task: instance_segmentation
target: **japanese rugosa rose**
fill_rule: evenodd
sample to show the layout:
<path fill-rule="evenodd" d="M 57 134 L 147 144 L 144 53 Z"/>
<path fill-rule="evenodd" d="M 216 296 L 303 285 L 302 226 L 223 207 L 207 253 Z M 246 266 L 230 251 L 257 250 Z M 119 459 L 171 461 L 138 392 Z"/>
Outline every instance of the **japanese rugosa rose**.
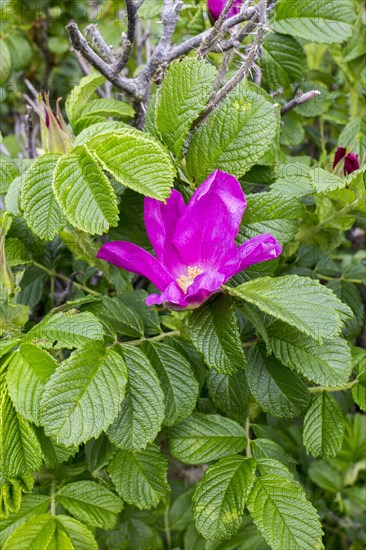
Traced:
<path fill-rule="evenodd" d="M 357 154 L 351 153 L 346 154 L 346 148 L 338 147 L 338 148 L 335 154 L 333 165 L 333 170 L 343 158 L 344 160 L 344 168 L 343 166 L 344 175 L 347 175 L 351 173 L 360 168 L 359 160 Z"/>
<path fill-rule="evenodd" d="M 224 8 L 227 0 L 208 0 L 207 3 L 208 9 L 214 20 L 218 19 Z M 226 17 L 229 18 L 239 13 L 243 2 L 243 0 L 235 0 Z"/>
<path fill-rule="evenodd" d="M 218 170 L 208 177 L 196 191 L 187 205 L 178 191 L 173 190 L 166 204 L 155 199 L 145 198 L 144 207 L 144 217 L 148 236 L 156 253 L 156 257 L 131 242 L 115 241 L 103 245 L 98 253 L 98 258 L 108 261 L 125 270 L 137 273 L 148 278 L 163 293 L 150 295 L 146 301 L 148 305 L 161 304 L 176 308 L 197 307 L 220 289 L 223 284 L 234 275 L 253 264 L 276 258 L 281 252 L 281 246 L 271 234 L 258 235 L 238 247 L 234 240 L 237 235 L 246 204 L 245 196 L 238 181 L 231 175 Z"/>

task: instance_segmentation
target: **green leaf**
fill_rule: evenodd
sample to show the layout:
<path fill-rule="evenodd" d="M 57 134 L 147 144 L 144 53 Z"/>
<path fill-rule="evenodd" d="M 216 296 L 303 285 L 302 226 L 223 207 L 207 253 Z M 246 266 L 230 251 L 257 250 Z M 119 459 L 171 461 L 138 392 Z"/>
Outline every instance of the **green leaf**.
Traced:
<path fill-rule="evenodd" d="M 162 497 L 163 497 L 170 491 L 167 479 L 168 462 L 166 458 L 161 452 L 158 446 L 154 444 L 149 444 L 146 449 L 134 452 L 123 450 L 119 450 L 110 463 L 108 467 L 108 472 L 114 484 L 119 495 L 128 503 L 142 509 L 150 509 L 156 507 Z"/>
<path fill-rule="evenodd" d="M 40 421 L 39 405 L 45 384 L 56 369 L 58 363 L 47 352 L 31 344 L 22 344 L 19 350 L 14 356 L 9 366 L 7 376 L 7 383 L 10 396 L 17 411 L 27 419 L 39 425 Z"/>
<path fill-rule="evenodd" d="M 117 199 L 112 186 L 96 160 L 85 144 L 69 155 L 62 155 L 57 163 L 54 173 L 53 188 L 58 202 L 70 223 L 80 230 L 94 234 L 101 234 L 118 223 L 118 212 Z"/>
<path fill-rule="evenodd" d="M 5 40 L 0 40 L 0 87 L 7 81 L 11 74 L 12 69 L 11 56 L 8 46 Z"/>
<path fill-rule="evenodd" d="M 39 550 L 43 549 L 62 550 L 97 550 L 97 544 L 90 531 L 84 525 L 70 517 L 60 515 L 56 517 L 49 514 L 44 513 L 32 517 L 18 527 L 7 540 L 4 546 L 4 550 Z"/>
<path fill-rule="evenodd" d="M 231 418 L 240 423 L 244 423 L 245 419 L 247 418 L 250 398 L 250 394 L 246 377 L 245 370 L 239 370 L 231 375 L 220 374 L 213 370 L 211 370 L 208 375 L 206 382 L 209 395 L 211 399 L 218 409 Z"/>
<path fill-rule="evenodd" d="M 263 475 L 256 480 L 248 500 L 248 506 L 251 517 L 265 539 L 273 550 L 320 550 L 324 548 L 322 542 L 322 531 L 317 512 L 310 502 L 306 499 L 306 495 L 300 485 L 293 483 L 286 479 L 277 475 Z"/>
<path fill-rule="evenodd" d="M 88 143 L 93 155 L 97 157 L 104 169 L 108 172 L 120 183 L 144 195 L 163 200 L 169 196 L 175 174 L 175 169 L 169 154 L 159 142 L 151 136 L 130 127 L 125 127 L 110 133 L 94 136 Z"/>
<path fill-rule="evenodd" d="M 93 303 L 87 307 L 88 311 L 92 312 L 100 321 L 103 325 L 107 334 L 115 338 L 117 333 L 136 338 L 143 336 L 144 332 L 143 320 L 141 318 L 135 311 L 129 308 L 116 298 L 111 298 L 103 296 L 100 302 Z"/>
<path fill-rule="evenodd" d="M 354 340 L 360 333 L 364 324 L 364 304 L 359 290 L 357 286 L 347 281 L 339 280 L 332 280 L 326 286 L 331 289 L 340 300 L 348 306 L 349 306 L 353 313 L 352 317 L 345 321 L 343 332 L 344 337 L 348 340 Z"/>
<path fill-rule="evenodd" d="M 289 468 L 285 465 L 283 460 L 280 461 L 274 458 L 263 456 L 261 457 L 256 457 L 257 465 L 258 470 L 261 475 L 274 474 L 289 480 L 294 483 L 295 481 L 294 477 Z M 256 452 L 258 454 L 260 454 L 259 448 L 257 445 Z"/>
<path fill-rule="evenodd" d="M 345 186 L 345 178 L 341 178 L 334 174 L 325 170 L 318 166 L 311 168 L 309 174 L 311 183 L 316 193 L 325 193 Z"/>
<path fill-rule="evenodd" d="M 45 464 L 48 468 L 52 469 L 61 464 L 66 462 L 77 453 L 79 447 L 74 445 L 72 446 L 65 446 L 57 443 L 52 439 L 46 436 L 43 428 L 39 427 L 34 429 L 38 440 L 41 446 L 43 457 Z"/>
<path fill-rule="evenodd" d="M 311 463 L 308 470 L 308 474 L 311 480 L 317 485 L 323 489 L 332 493 L 336 493 L 341 490 L 342 484 L 341 477 L 339 473 L 332 465 L 328 463 L 323 460 L 319 460 Z"/>
<path fill-rule="evenodd" d="M 200 389 L 202 388 L 204 384 L 206 379 L 207 371 L 202 354 L 198 352 L 190 340 L 182 337 L 167 337 L 164 341 L 171 346 L 177 350 L 180 354 L 184 356 L 189 363 L 194 372 L 196 380 L 198 380 Z"/>
<path fill-rule="evenodd" d="M 164 417 L 164 396 L 157 376 L 146 356 L 136 347 L 125 345 L 123 349 L 128 372 L 128 383 L 126 389 L 126 396 L 124 400 L 118 417 L 108 431 L 108 437 L 114 444 L 123 449 L 131 451 L 144 449 L 148 444 L 154 440 L 161 427 Z"/>
<path fill-rule="evenodd" d="M 49 153 L 38 158 L 26 172 L 21 190 L 21 206 L 24 211 L 24 217 L 28 225 L 36 235 L 43 239 L 52 240 L 60 229 L 64 227 L 66 222 L 64 217 L 55 198 L 52 187 L 52 180 L 56 165 L 61 156 L 57 154 Z"/>
<path fill-rule="evenodd" d="M 115 525 L 117 520 L 117 516 L 123 507 L 122 501 L 108 488 L 100 483 L 84 480 L 86 481 L 79 481 L 67 484 L 59 490 L 56 495 L 56 501 L 60 503 L 67 511 L 80 521 L 94 527 L 99 527 L 102 529 L 112 529 Z"/>
<path fill-rule="evenodd" d="M 21 341 L 21 338 L 10 338 L 8 339 L 4 339 L 0 340 L 0 358 L 7 354 L 9 352 L 16 348 Z"/>
<path fill-rule="evenodd" d="M 353 26 L 356 16 L 352 0 L 304 0 L 300 3 L 289 0 L 283 0 L 276 5 L 273 27 L 275 31 L 293 36 L 296 38 L 302 38 L 308 41 L 329 44 L 343 42 L 351 36 Z"/>
<path fill-rule="evenodd" d="M 200 413 L 194 413 L 188 418 L 184 420 L 169 431 L 169 452 L 176 458 L 182 462 L 188 464 L 199 464 L 212 461 L 230 454 L 242 451 L 246 445 L 247 439 L 245 430 L 236 422 L 228 418 L 215 414 L 208 415 Z"/>
<path fill-rule="evenodd" d="M 309 393 L 306 386 L 296 374 L 287 368 L 282 366 L 276 359 L 267 356 L 265 348 L 261 345 L 256 345 L 250 348 L 248 356 L 248 365 L 245 371 L 250 390 L 254 398 L 264 411 L 276 417 L 292 418 L 301 414 L 302 410 L 306 407 L 309 401 Z"/>
<path fill-rule="evenodd" d="M 81 79 L 79 85 L 75 86 L 67 97 L 65 105 L 67 116 L 72 125 L 80 115 L 84 107 L 99 85 L 100 86 L 105 81 L 105 77 L 98 73 L 91 73 Z"/>
<path fill-rule="evenodd" d="M 140 316 L 144 324 L 144 332 L 146 336 L 151 336 L 159 334 L 161 332 L 159 316 L 156 309 L 146 305 L 146 299 L 148 294 L 145 290 L 141 289 L 140 290 L 136 290 L 125 292 L 122 295 L 118 296 L 118 302 L 125 305 L 136 314 Z"/>
<path fill-rule="evenodd" d="M 215 464 L 209 467 L 204 476 L 197 486 L 193 498 L 195 523 L 199 532 L 208 540 L 220 540 L 230 538 L 238 531 L 242 521 L 246 502 L 255 481 L 256 462 L 252 459 L 248 459 L 242 456 L 229 456 L 220 460 Z"/>
<path fill-rule="evenodd" d="M 49 313 L 41 322 L 33 327 L 28 333 L 26 337 L 26 342 L 31 342 L 45 348 L 54 348 L 54 349 L 82 347 L 92 344 L 96 341 L 103 341 L 103 331 L 101 325 L 94 315 L 88 312 L 78 313 L 74 308 L 66 312 Z"/>
<path fill-rule="evenodd" d="M 112 349 L 105 350 L 102 346 L 94 345 L 87 348 L 73 352 L 69 358 L 62 362 L 46 384 L 41 403 L 41 418 L 47 435 L 55 438 L 57 442 L 66 445 L 75 445 L 97 436 L 111 424 L 117 415 L 124 396 L 127 380 L 126 365 L 121 355 Z"/>
<path fill-rule="evenodd" d="M 230 302 L 226 297 L 223 296 L 216 299 L 212 302 L 207 303 L 194 311 L 189 321 L 189 333 L 193 343 L 199 352 L 203 354 L 206 364 L 220 373 L 225 374 L 231 374 L 237 370 L 245 367 L 246 361 L 242 348 L 239 331 L 238 322 L 235 311 Z"/>
<path fill-rule="evenodd" d="M 333 458 L 341 448 L 345 430 L 343 415 L 338 402 L 330 395 L 324 391 L 315 394 L 304 418 L 303 439 L 306 450 L 315 457 L 321 456 L 326 459 Z"/>
<path fill-rule="evenodd" d="M 3 548 L 6 541 L 10 536 L 14 530 L 18 528 L 23 523 L 33 516 L 44 513 L 49 509 L 50 499 L 48 496 L 39 494 L 26 494 L 23 498 L 21 508 L 16 514 L 12 514 L 9 518 L 0 521 L 0 546 Z"/>
<path fill-rule="evenodd" d="M 354 364 L 357 368 L 357 377 L 358 383 L 352 387 L 352 396 L 355 402 L 360 408 L 362 411 L 366 412 L 366 350 L 359 348 L 354 348 L 354 350 L 352 353 L 354 361 L 353 360 Z"/>
<path fill-rule="evenodd" d="M 66 534 L 72 544 L 71 550 L 98 550 L 98 546 L 95 540 L 93 535 L 86 526 L 73 518 L 65 515 L 59 515 L 56 517 L 57 527 L 61 527 L 61 528 Z M 61 546 L 61 547 L 56 550 L 67 550 Z"/>
<path fill-rule="evenodd" d="M 288 467 L 296 463 L 295 459 L 294 459 L 284 451 L 284 449 L 277 443 L 269 439 L 261 438 L 256 438 L 251 444 L 253 455 L 256 459 L 273 459 L 283 464 Z"/>
<path fill-rule="evenodd" d="M 335 386 L 340 386 L 348 382 L 351 372 L 351 355 L 349 347 L 346 341 L 339 337 L 325 340 L 319 345 L 313 338 L 306 336 L 295 328 L 291 327 L 284 323 L 277 321 L 269 326 L 270 344 L 274 354 L 284 365 L 295 370 L 309 380 L 320 385 Z"/>
<path fill-rule="evenodd" d="M 131 106 L 126 103 L 113 99 L 106 98 L 101 99 L 89 100 L 81 111 L 80 116 L 83 117 L 89 115 L 94 115 L 110 117 L 134 117 L 134 110 Z"/>
<path fill-rule="evenodd" d="M 53 537 L 55 531 L 56 525 L 55 517 L 51 516 L 50 514 L 44 513 L 32 517 L 18 527 L 7 540 L 2 550 L 24 550 L 47 549 Z M 65 550 L 71 550 L 70 546 L 65 546 Z M 59 546 L 55 546 L 56 550 L 61 550 Z"/>
<path fill-rule="evenodd" d="M 229 95 L 207 118 L 204 123 L 193 134 L 187 154 L 187 170 L 190 176 L 195 182 L 200 183 L 217 168 L 227 172 L 237 177 L 243 176 L 264 154 L 269 148 L 277 132 L 278 124 L 278 111 L 263 91 L 251 84 L 237 86 Z"/>
<path fill-rule="evenodd" d="M 41 449 L 32 427 L 24 418 L 17 413 L 5 388 L 0 397 L 1 401 L 0 406 L 0 457 L 1 473 L 10 478 L 35 471 L 40 468 L 42 459 Z"/>
<path fill-rule="evenodd" d="M 246 195 L 247 205 L 239 231 L 238 239 L 240 243 L 259 234 L 266 233 L 272 234 L 282 245 L 292 240 L 298 229 L 299 220 L 304 212 L 303 206 L 297 198 L 293 197 L 291 198 L 282 194 L 271 191 L 271 192 L 258 193 Z"/>
<path fill-rule="evenodd" d="M 105 434 L 103 434 L 97 439 L 93 439 L 87 442 L 84 449 L 85 453 L 85 460 L 87 464 L 89 470 L 93 476 L 93 477 L 97 477 L 99 471 L 105 467 L 109 462 L 116 451 L 115 447 L 109 440 Z"/>
<path fill-rule="evenodd" d="M 316 281 L 306 277 L 300 277 L 295 274 L 276 278 L 264 277 L 247 282 L 235 288 L 226 287 L 229 293 L 255 305 L 264 312 L 289 324 L 320 342 L 325 338 L 330 338 L 341 331 L 341 314 L 350 316 L 350 309 L 346 306 L 328 289 Z"/>
<path fill-rule="evenodd" d="M 306 54 L 304 49 L 295 38 L 275 33 L 268 33 L 263 43 L 263 47 L 261 59 L 263 70 L 264 79 L 271 89 L 276 90 L 289 84 L 301 81 L 307 75 L 307 65 Z"/>
<path fill-rule="evenodd" d="M 193 122 L 203 110 L 209 99 L 216 74 L 214 66 L 208 62 L 194 58 L 187 58 L 182 61 L 178 60 L 170 64 L 160 92 L 156 113 L 156 126 L 161 135 L 163 141 L 178 158 L 182 156 L 184 143 L 188 132 Z"/>
<path fill-rule="evenodd" d="M 145 343 L 142 349 L 149 359 L 160 381 L 161 387 L 165 396 L 165 412 L 164 425 L 171 426 L 187 417 L 191 414 L 195 407 L 199 391 L 198 383 L 188 362 L 176 349 L 164 343 Z"/>

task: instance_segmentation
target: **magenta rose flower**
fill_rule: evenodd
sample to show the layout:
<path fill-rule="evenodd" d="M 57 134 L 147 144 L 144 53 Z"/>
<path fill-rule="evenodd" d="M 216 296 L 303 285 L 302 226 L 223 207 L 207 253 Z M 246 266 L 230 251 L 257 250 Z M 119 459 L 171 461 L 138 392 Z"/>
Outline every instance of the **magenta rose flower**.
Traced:
<path fill-rule="evenodd" d="M 333 170 L 341 160 L 344 159 L 344 175 L 347 175 L 351 173 L 360 168 L 359 162 L 358 155 L 351 153 L 346 154 L 346 148 L 338 147 L 338 148 L 335 154 L 333 165 Z"/>
<path fill-rule="evenodd" d="M 103 245 L 98 253 L 98 258 L 108 261 L 125 270 L 145 276 L 160 290 L 161 294 L 151 294 L 146 301 L 147 305 L 160 304 L 175 308 L 196 308 L 215 293 L 219 292 L 222 285 L 234 275 L 253 264 L 276 258 L 283 249 L 271 234 L 260 234 L 238 247 L 234 240 L 237 235 L 246 204 L 245 196 L 237 179 L 217 169 L 196 191 L 187 205 L 178 191 L 173 190 L 166 203 L 150 198 L 145 198 L 144 207 L 144 216 L 148 236 L 156 253 L 156 257 L 131 242 L 115 241 Z"/>
<path fill-rule="evenodd" d="M 227 0 L 208 0 L 207 3 L 208 9 L 212 17 L 215 21 L 218 19 L 224 8 Z M 229 18 L 239 13 L 242 5 L 243 0 L 235 0 L 226 17 Z"/>

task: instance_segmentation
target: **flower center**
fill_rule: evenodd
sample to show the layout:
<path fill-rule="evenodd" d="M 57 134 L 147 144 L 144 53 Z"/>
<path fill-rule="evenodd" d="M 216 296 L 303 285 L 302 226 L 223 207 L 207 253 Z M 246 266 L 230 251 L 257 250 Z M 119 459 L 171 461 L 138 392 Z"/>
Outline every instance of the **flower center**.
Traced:
<path fill-rule="evenodd" d="M 187 273 L 186 275 L 182 275 L 177 281 L 178 285 L 180 286 L 184 293 L 186 293 L 189 286 L 192 285 L 196 277 L 201 274 L 203 270 L 197 267 L 189 266 L 187 269 Z"/>

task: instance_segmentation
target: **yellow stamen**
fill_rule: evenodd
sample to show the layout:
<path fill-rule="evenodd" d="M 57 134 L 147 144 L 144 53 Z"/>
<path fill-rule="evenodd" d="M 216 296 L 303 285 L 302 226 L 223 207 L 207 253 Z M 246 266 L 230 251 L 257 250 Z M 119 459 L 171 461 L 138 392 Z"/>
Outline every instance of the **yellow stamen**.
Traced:
<path fill-rule="evenodd" d="M 201 274 L 203 270 L 199 268 L 191 266 L 190 265 L 187 269 L 187 275 L 182 275 L 177 281 L 178 284 L 184 292 L 185 294 L 187 291 L 188 287 L 192 285 L 196 277 Z"/>

